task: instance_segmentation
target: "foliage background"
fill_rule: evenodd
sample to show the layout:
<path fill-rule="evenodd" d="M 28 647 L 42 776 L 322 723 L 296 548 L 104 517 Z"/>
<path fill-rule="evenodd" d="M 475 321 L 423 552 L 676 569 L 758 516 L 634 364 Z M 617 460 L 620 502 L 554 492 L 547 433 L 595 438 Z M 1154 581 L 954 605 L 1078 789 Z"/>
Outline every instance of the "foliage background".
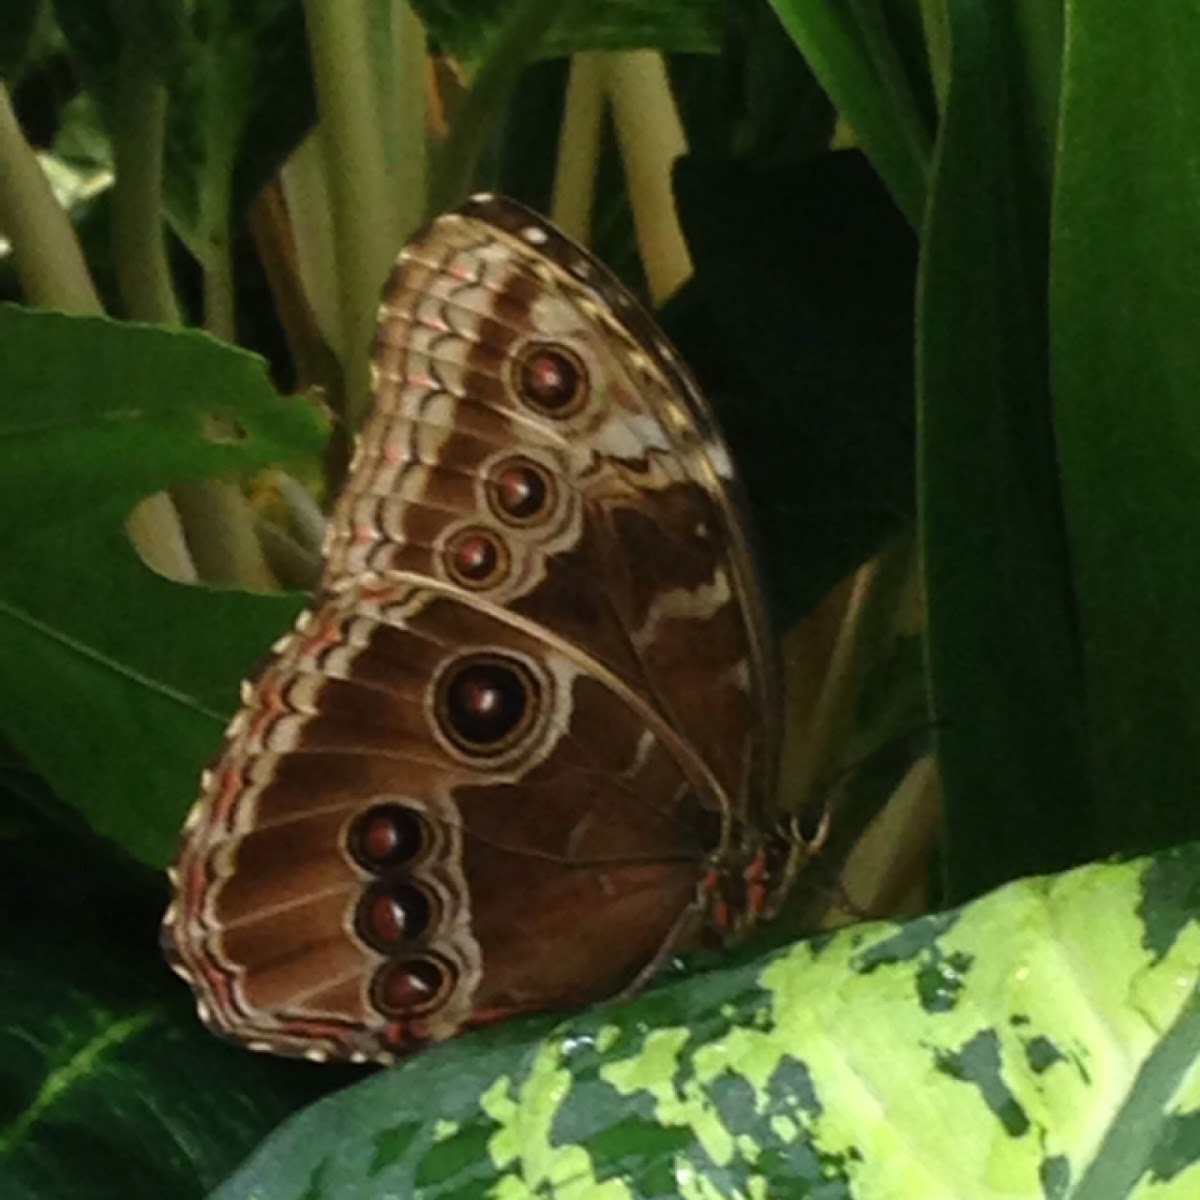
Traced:
<path fill-rule="evenodd" d="M 252 1058 L 205 1036 L 154 949 L 164 863 L 246 668 L 295 613 L 313 570 L 320 517 L 366 399 L 366 349 L 378 285 L 407 232 L 475 187 L 498 188 L 553 214 L 647 297 L 716 402 L 755 506 L 790 679 L 784 804 L 834 806 L 835 845 L 774 936 L 786 941 L 827 909 L 833 882 L 872 915 L 963 902 L 1007 880 L 1195 837 L 1200 660 L 1194 527 L 1200 506 L 1195 195 L 1200 17 L 1183 5 L 1149 11 L 1129 0 L 886 0 L 429 2 L 387 0 L 10 0 L 0 17 L 0 293 L 16 304 L 0 309 L 0 731 L 4 754 L 0 1171 L 14 1196 L 204 1195 L 284 1116 L 350 1077 Z"/>

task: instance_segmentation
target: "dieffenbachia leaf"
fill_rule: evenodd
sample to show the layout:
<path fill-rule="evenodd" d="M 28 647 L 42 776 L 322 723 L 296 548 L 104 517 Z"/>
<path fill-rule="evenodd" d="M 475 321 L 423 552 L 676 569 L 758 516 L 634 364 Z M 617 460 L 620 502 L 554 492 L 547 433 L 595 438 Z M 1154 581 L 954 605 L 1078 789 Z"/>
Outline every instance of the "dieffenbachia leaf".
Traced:
<path fill-rule="evenodd" d="M 513 1024 L 439 1048 L 318 1103 L 285 1125 L 216 1193 L 216 1200 L 380 1200 L 384 1197 L 547 1197 L 596 1200 L 659 1197 L 918 1197 L 930 1200 L 1195 1196 L 1200 1185 L 1200 882 L 1200 844 L 1156 856 L 1014 883 L 962 909 L 909 922 L 864 924 L 720 972 L 671 981 L 627 1005 L 602 1007 L 568 1021 Z"/>

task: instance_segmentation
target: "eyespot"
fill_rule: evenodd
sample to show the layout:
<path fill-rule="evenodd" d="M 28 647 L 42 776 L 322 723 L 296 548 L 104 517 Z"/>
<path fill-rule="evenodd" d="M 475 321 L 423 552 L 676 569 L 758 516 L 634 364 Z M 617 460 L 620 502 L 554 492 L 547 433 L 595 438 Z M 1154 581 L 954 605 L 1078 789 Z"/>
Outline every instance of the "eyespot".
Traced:
<path fill-rule="evenodd" d="M 444 568 L 451 580 L 467 588 L 482 589 L 493 586 L 506 576 L 509 566 L 509 556 L 502 540 L 489 530 L 473 526 L 458 531 L 446 543 L 443 553 Z"/>
<path fill-rule="evenodd" d="M 421 955 L 386 964 L 377 971 L 372 982 L 372 999 L 376 1008 L 385 1015 L 399 1017 L 418 1016 L 429 1012 L 443 1004 L 455 984 L 455 973 L 449 963 L 439 957 Z"/>
<path fill-rule="evenodd" d="M 410 862 L 417 856 L 425 845 L 426 837 L 421 817 L 411 809 L 399 803 L 377 804 L 359 815 L 350 826 L 347 838 L 347 846 L 352 857 L 365 870 L 376 873 Z"/>
<path fill-rule="evenodd" d="M 377 884 L 365 892 L 358 904 L 355 915 L 355 927 L 362 939 L 381 953 L 392 953 L 406 944 L 410 944 L 424 935 L 434 922 L 434 903 L 422 888 L 410 881 Z"/>
<path fill-rule="evenodd" d="M 489 496 L 495 513 L 501 520 L 517 525 L 527 525 L 536 522 L 554 507 L 555 485 L 549 473 L 540 465 L 525 457 L 514 457 L 503 461 L 492 470 L 489 480 Z"/>
<path fill-rule="evenodd" d="M 434 711 L 441 731 L 450 742 L 466 753 L 476 756 L 493 756 L 511 747 L 527 732 L 537 711 L 537 686 L 529 669 L 517 659 L 497 654 L 476 654 L 457 659 L 442 673 L 436 686 Z"/>
<path fill-rule="evenodd" d="M 513 382 L 519 397 L 531 407 L 548 416 L 561 419 L 574 415 L 582 408 L 587 398 L 587 373 L 583 362 L 575 352 L 555 343 L 531 342 L 524 347 L 514 363 Z"/>

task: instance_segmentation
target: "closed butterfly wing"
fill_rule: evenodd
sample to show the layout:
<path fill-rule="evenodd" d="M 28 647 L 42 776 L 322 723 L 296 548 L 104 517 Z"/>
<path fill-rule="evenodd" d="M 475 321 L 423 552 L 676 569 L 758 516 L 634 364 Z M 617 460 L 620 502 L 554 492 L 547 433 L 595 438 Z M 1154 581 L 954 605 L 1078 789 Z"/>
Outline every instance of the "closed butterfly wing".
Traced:
<path fill-rule="evenodd" d="M 694 386 L 650 320 L 595 260 L 524 208 L 489 196 L 437 220 L 404 249 L 385 291 L 373 358 L 375 404 L 330 526 L 322 586 L 312 605 L 250 685 L 185 831 L 166 928 L 174 959 L 198 993 L 202 1015 L 218 1030 L 263 1048 L 318 1057 L 377 1058 L 509 1013 L 583 1002 L 613 994 L 705 930 L 735 935 L 769 905 L 770 805 L 776 750 L 773 662 L 728 455 Z"/>

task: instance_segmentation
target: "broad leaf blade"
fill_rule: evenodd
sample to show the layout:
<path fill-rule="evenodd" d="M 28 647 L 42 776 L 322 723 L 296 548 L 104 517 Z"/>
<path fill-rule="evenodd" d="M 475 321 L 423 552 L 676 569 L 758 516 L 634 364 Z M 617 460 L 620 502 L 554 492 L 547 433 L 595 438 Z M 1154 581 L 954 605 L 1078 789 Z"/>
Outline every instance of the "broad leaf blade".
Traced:
<path fill-rule="evenodd" d="M 959 900 L 1021 874 L 1063 867 L 1120 847 L 1099 839 L 1090 821 L 1090 787 L 1071 573 L 1059 493 L 1046 356 L 1045 247 L 1039 232 L 1045 201 L 1028 183 L 1030 164 L 1015 153 L 1024 142 L 1024 114 L 1016 102 L 1012 78 L 1017 62 L 996 3 L 955 0 L 948 5 L 951 49 L 950 78 L 923 241 L 918 320 L 921 521 L 928 597 L 929 668 L 945 794 L 946 866 L 949 897 Z"/>
<path fill-rule="evenodd" d="M 590 50 L 619 50 L 650 47 L 667 52 L 713 52 L 719 47 L 722 29 L 722 5 L 714 0 L 609 0 L 603 5 L 572 3 L 537 45 L 538 57 L 552 57 Z M 469 72 L 490 55 L 513 5 L 505 0 L 418 0 L 414 5 L 437 45 L 463 62 Z"/>
<path fill-rule="evenodd" d="M 912 5 L 897 6 L 894 13 L 881 4 L 849 4 L 836 0 L 770 0 L 774 9 L 802 52 L 809 65 L 887 185 L 900 209 L 916 228 L 924 205 L 932 145 L 932 117 L 927 100 L 929 85 L 924 64 L 911 62 L 912 20 L 902 14 Z"/>
<path fill-rule="evenodd" d="M 682 222 L 696 266 L 695 278 L 663 318 L 715 403 L 760 520 L 768 555 L 763 562 L 784 628 L 811 609 L 835 584 L 913 519 L 912 311 L 916 247 L 908 227 L 860 153 L 840 152 L 781 167 L 764 168 L 729 160 L 683 159 L 675 173 Z"/>
<path fill-rule="evenodd" d="M 1200 507 L 1200 345 L 1200 301 L 1194 285 L 1200 266 L 1200 230 L 1196 218 L 1195 147 L 1200 136 L 1200 15 L 1191 7 L 1149 8 L 1118 2 L 1100 6 L 1072 5 L 1054 215 L 1051 338 L 1059 458 L 1077 595 L 1098 819 L 1109 844 L 1145 848 L 1197 835 L 1197 808 L 1191 799 L 1200 770 L 1200 627 L 1196 618 L 1200 576 L 1194 536 Z"/>
<path fill-rule="evenodd" d="M 1158 857 L 1014 884 L 959 911 L 909 922 L 861 926 L 721 973 L 668 983 L 629 1005 L 598 1009 L 551 1029 L 546 1022 L 518 1024 L 442 1047 L 321 1102 L 288 1123 L 217 1194 L 217 1200 L 297 1200 L 304 1195 L 366 1200 L 402 1195 L 434 1200 L 490 1194 L 567 1198 L 773 1195 L 912 1196 L 928 1200 L 1043 1200 L 1044 1196 L 1127 1195 L 1131 1184 L 1170 1179 L 1182 1197 L 1200 1185 L 1200 1140 L 1192 1125 L 1200 1047 L 1200 846 Z"/>
<path fill-rule="evenodd" d="M 170 976 L 157 952 L 157 924 L 163 906 L 159 887 L 119 863 L 65 844 L 58 836 L 7 840 L 0 848 L 0 938 L 6 951 L 0 997 L 0 1194 L 54 1200 L 111 1200 L 113 1196 L 201 1198 L 285 1115 L 347 1078 L 343 1073 L 317 1073 L 303 1064 L 271 1061 L 216 1042 L 199 1023 L 184 985 Z"/>
<path fill-rule="evenodd" d="M 271 389 L 260 360 L 202 335 L 0 308 L 0 392 L 7 400 L 0 431 L 0 622 L 5 652 L 0 658 L 0 726 L 26 759 L 98 830 L 150 864 L 167 861 L 203 763 L 216 746 L 242 674 L 289 622 L 300 604 L 295 596 L 265 596 L 178 586 L 152 573 L 139 561 L 124 532 L 124 522 L 139 499 L 180 479 L 243 470 L 319 452 L 324 430 L 316 411 L 303 399 L 282 400 Z"/>

